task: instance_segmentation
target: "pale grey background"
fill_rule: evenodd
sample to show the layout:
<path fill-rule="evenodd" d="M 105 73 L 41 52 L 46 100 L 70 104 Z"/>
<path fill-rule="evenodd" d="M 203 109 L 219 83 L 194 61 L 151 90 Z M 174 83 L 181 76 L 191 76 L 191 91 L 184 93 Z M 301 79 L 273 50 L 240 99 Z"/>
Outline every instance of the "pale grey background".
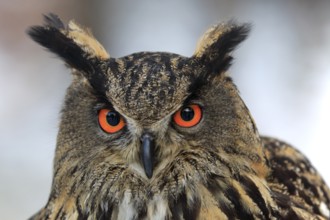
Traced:
<path fill-rule="evenodd" d="M 46 1 L 0 0 L 0 185 L 0 219 L 26 219 L 45 204 L 50 190 L 53 153 L 55 145 L 59 114 L 65 90 L 70 83 L 71 77 L 63 63 L 34 43 L 24 33 L 28 26 L 42 23 L 41 13 L 56 12 L 66 21 L 73 18 L 84 25 L 92 27 L 95 35 L 105 46 L 111 55 L 116 57 L 143 50 L 176 52 L 188 56 L 193 53 L 198 38 L 211 24 L 233 18 L 240 22 L 251 22 L 254 28 L 249 38 L 235 53 L 236 59 L 231 73 L 256 121 L 261 133 L 281 138 L 295 145 L 308 156 L 329 184 L 330 182 L 329 161 L 330 105 L 330 1 L 312 1 L 308 0 L 286 1 L 224 1 L 208 0 L 126 1 L 92 1 L 52 0 Z"/>

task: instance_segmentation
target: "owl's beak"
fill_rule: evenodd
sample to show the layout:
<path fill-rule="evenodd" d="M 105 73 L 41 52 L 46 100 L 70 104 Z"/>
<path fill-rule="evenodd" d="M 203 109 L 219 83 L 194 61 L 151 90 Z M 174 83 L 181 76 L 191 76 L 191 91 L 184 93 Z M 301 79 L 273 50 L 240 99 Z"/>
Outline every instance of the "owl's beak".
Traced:
<path fill-rule="evenodd" d="M 146 175 L 149 179 L 152 177 L 153 173 L 153 166 L 154 142 L 154 138 L 148 133 L 144 133 L 141 137 L 141 145 L 140 154 L 141 158 L 144 168 Z"/>

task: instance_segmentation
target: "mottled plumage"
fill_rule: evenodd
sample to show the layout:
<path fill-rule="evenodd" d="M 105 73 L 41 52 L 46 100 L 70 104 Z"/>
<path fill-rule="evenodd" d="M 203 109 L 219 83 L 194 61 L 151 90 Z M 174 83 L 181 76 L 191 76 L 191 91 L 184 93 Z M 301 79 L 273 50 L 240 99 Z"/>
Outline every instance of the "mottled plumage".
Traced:
<path fill-rule="evenodd" d="M 120 58 L 112 58 L 90 32 L 73 22 L 65 26 L 55 14 L 45 15 L 45 26 L 33 26 L 28 32 L 33 39 L 59 56 L 72 68 L 73 81 L 67 91 L 61 119 L 54 164 L 53 182 L 48 203 L 30 219 L 239 219 L 329 219 L 330 199 L 330 190 L 306 158 L 291 146 L 277 140 L 259 136 L 255 123 L 227 72 L 232 60 L 231 52 L 248 35 L 249 25 L 237 25 L 233 22 L 213 26 L 202 37 L 194 54 L 190 58 L 175 54 L 159 52 L 139 52 Z M 101 112 L 106 109 L 105 117 Z"/>

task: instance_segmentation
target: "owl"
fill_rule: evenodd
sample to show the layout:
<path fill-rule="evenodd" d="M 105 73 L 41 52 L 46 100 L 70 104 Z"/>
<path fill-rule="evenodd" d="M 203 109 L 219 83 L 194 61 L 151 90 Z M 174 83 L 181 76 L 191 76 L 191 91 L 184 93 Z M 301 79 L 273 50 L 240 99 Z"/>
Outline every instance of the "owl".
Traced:
<path fill-rule="evenodd" d="M 248 36 L 250 28 L 249 24 L 238 24 L 232 21 L 212 26 L 201 38 L 193 55 L 189 57 L 163 52 L 140 52 L 119 58 L 111 57 L 101 44 L 94 38 L 90 31 L 71 21 L 66 26 L 54 13 L 44 17 L 45 25 L 31 27 L 28 32 L 32 39 L 60 57 L 72 71 L 73 80 L 67 91 L 61 117 L 54 162 L 52 186 L 47 204 L 30 219 L 89 219 L 125 219 L 129 220 L 146 219 L 158 220 L 167 219 L 245 219 L 329 219 L 330 190 L 306 157 L 293 147 L 282 141 L 260 135 L 248 109 L 240 97 L 237 89 L 228 72 L 232 60 L 231 51 Z"/>

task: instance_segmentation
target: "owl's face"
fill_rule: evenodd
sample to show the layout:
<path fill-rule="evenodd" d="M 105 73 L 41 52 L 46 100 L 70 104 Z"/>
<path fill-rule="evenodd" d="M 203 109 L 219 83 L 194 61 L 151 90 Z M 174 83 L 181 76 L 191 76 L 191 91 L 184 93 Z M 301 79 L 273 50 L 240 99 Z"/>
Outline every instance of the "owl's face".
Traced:
<path fill-rule="evenodd" d="M 214 26 L 204 35 L 192 57 L 184 57 L 176 54 L 164 53 L 137 53 L 120 58 L 111 58 L 100 44 L 90 34 L 71 22 L 66 29 L 54 15 L 46 18 L 46 27 L 32 27 L 30 34 L 34 39 L 64 59 L 73 69 L 73 81 L 67 92 L 57 143 L 54 172 L 54 178 L 51 199 L 65 194 L 67 198 L 79 197 L 85 203 L 100 204 L 102 210 L 106 200 L 118 203 L 125 202 L 126 192 L 131 192 L 130 196 L 136 198 L 135 202 L 143 205 L 145 201 L 154 199 L 158 196 L 171 197 L 170 201 L 176 201 L 183 191 L 192 191 L 198 197 L 197 189 L 215 175 L 228 178 L 243 171 L 263 172 L 261 167 L 263 157 L 257 131 L 247 109 L 239 96 L 235 86 L 226 72 L 232 59 L 230 53 L 238 43 L 245 39 L 249 27 L 231 24 Z"/>
<path fill-rule="evenodd" d="M 61 131 L 59 142 L 65 141 L 71 149 L 74 145 L 79 153 L 84 152 L 77 160 L 84 160 L 92 154 L 95 161 L 102 163 L 104 155 L 109 154 L 108 158 L 114 157 L 129 170 L 137 171 L 144 178 L 150 178 L 154 175 L 164 175 L 163 170 L 164 166 L 175 159 L 177 155 L 187 150 L 192 150 L 205 147 L 213 149 L 224 143 L 229 143 L 234 136 L 240 135 L 242 131 L 236 131 L 243 114 L 235 110 L 234 105 L 242 105 L 241 100 L 236 98 L 237 93 L 227 74 L 223 74 L 212 79 L 207 79 L 199 77 L 205 71 L 204 67 L 199 65 L 194 59 L 166 53 L 139 53 L 110 61 L 109 68 L 105 74 L 107 78 L 103 81 L 105 85 L 101 87 L 93 88 L 93 82 L 86 81 L 82 74 L 76 72 L 76 78 L 68 90 L 67 100 L 63 111 Z M 66 155 L 67 151 L 62 149 L 65 144 L 58 144 L 58 151 Z M 245 126 L 246 133 L 251 128 Z"/>

